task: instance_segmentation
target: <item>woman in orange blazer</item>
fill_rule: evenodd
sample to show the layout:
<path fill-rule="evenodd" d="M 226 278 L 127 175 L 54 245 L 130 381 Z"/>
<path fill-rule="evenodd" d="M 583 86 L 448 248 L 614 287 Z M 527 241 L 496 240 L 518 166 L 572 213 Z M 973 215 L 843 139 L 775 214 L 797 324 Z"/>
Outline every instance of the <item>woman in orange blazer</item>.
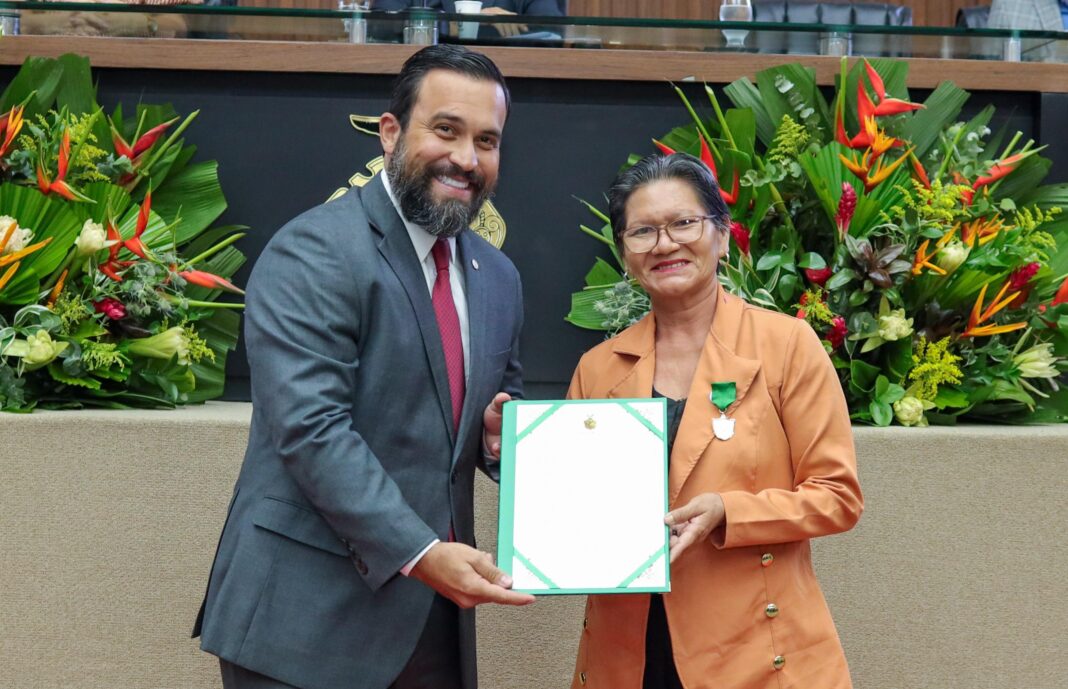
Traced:
<path fill-rule="evenodd" d="M 602 595 L 589 597 L 572 687 L 579 689 L 849 689 L 851 681 L 841 645 L 812 568 L 809 539 L 849 530 L 863 511 L 849 417 L 838 377 L 818 337 L 803 320 L 750 305 L 722 289 L 716 277 L 718 261 L 727 255 L 729 215 L 710 170 L 690 155 L 649 156 L 619 175 L 609 194 L 611 222 L 628 271 L 651 296 L 652 311 L 643 320 L 583 355 L 568 391 L 572 399 L 667 397 L 672 438 L 669 473 L 672 591 L 664 595 Z"/>

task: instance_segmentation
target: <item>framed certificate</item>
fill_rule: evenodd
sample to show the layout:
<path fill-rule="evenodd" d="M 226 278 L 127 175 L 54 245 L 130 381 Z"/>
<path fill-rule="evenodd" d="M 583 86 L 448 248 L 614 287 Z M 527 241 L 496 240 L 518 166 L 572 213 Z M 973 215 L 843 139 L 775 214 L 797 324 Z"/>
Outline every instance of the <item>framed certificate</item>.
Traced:
<path fill-rule="evenodd" d="M 498 566 L 513 578 L 513 589 L 533 594 L 645 593 L 670 591 L 668 530 L 663 520 L 668 508 L 666 402 L 662 399 L 517 401 L 505 404 L 502 436 Z"/>

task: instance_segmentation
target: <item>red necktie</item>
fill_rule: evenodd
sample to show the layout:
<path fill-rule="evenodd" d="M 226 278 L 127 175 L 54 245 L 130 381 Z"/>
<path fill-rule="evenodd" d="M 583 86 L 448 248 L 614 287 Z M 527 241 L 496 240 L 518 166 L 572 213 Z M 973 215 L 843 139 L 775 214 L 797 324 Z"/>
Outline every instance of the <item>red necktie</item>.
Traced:
<path fill-rule="evenodd" d="M 460 325 L 451 290 L 449 270 L 451 254 L 450 247 L 447 239 L 438 239 L 433 247 L 432 252 L 437 273 L 432 292 L 432 300 L 441 339 L 446 365 L 452 404 L 454 429 L 458 429 L 465 393 L 464 354 Z"/>

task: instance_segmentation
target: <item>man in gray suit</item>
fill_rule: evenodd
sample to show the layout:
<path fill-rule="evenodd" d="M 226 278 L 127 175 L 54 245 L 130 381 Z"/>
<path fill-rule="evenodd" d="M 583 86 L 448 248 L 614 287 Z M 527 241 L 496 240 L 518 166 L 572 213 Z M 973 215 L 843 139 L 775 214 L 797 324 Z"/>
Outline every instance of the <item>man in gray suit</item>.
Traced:
<path fill-rule="evenodd" d="M 1063 25 L 1058 0 L 992 0 L 988 28 L 1031 30 L 1063 31 Z"/>
<path fill-rule="evenodd" d="M 226 689 L 473 689 L 476 685 L 473 606 L 484 602 L 523 605 L 534 598 L 508 590 L 510 580 L 473 546 L 473 476 L 476 466 L 494 473 L 503 401 L 522 392 L 518 352 L 522 299 L 518 273 L 506 257 L 466 228 L 496 184 L 501 136 L 511 103 L 502 75 L 487 57 L 455 46 L 438 45 L 419 51 L 405 63 L 379 128 L 387 170 L 364 187 L 304 213 L 279 230 L 259 258 L 249 282 L 245 333 L 252 378 L 253 416 L 249 442 L 196 626 L 204 650 L 219 656 Z"/>

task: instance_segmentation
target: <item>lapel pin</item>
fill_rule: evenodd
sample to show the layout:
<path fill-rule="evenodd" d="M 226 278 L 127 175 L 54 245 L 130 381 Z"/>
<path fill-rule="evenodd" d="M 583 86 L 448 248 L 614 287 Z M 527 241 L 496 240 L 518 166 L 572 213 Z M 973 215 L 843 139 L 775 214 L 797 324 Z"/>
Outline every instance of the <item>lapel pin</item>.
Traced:
<path fill-rule="evenodd" d="M 472 259 L 471 262 L 472 266 L 475 270 L 479 270 L 479 264 L 477 260 L 478 259 Z"/>
<path fill-rule="evenodd" d="M 712 419 L 713 432 L 716 438 L 722 440 L 728 440 L 734 436 L 736 420 L 727 416 L 726 411 L 736 400 L 736 384 L 732 382 L 714 382 L 711 386 L 710 401 L 720 412 L 720 417 Z"/>

